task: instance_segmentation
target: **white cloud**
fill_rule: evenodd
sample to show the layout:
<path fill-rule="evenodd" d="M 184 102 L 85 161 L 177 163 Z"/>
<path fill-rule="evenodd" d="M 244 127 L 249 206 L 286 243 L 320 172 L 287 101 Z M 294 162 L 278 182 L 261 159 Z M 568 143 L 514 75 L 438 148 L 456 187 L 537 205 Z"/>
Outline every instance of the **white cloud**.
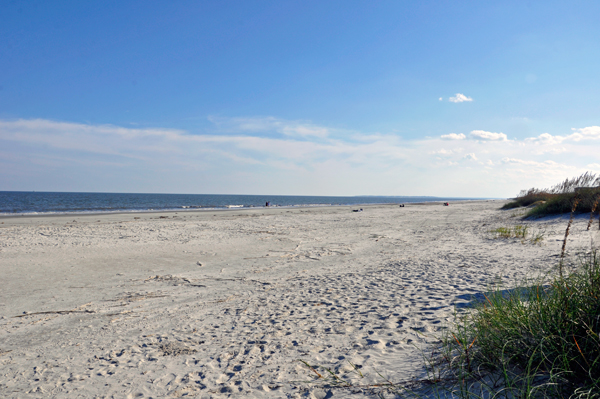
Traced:
<path fill-rule="evenodd" d="M 503 164 L 504 163 L 513 164 L 517 164 L 535 166 L 542 166 L 556 165 L 558 164 L 554 161 L 550 160 L 542 161 L 544 162 L 539 162 L 531 160 L 525 160 L 514 158 L 510 158 L 506 157 L 502 159 Z"/>
<path fill-rule="evenodd" d="M 537 143 L 543 145 L 554 145 L 570 141 L 576 142 L 592 140 L 596 140 L 600 139 L 600 126 L 589 126 L 591 127 L 579 128 L 581 129 L 572 128 L 573 133 L 569 135 L 562 136 L 558 135 L 553 135 L 546 133 L 541 134 L 537 137 L 528 138 L 524 141 Z"/>
<path fill-rule="evenodd" d="M 534 164 L 534 162 L 525 161 L 520 159 L 514 158 L 505 157 L 501 159 L 503 163 L 507 163 L 526 164 Z"/>
<path fill-rule="evenodd" d="M 572 140 L 577 142 L 582 140 L 591 139 L 593 140 L 600 139 L 600 126 L 591 126 L 586 128 L 577 129 L 573 128 L 574 133 L 568 136 L 567 135 L 567 139 Z"/>
<path fill-rule="evenodd" d="M 440 96 L 439 101 L 443 101 L 443 98 L 441 97 Z"/>
<path fill-rule="evenodd" d="M 442 135 L 441 138 L 445 140 L 462 140 L 466 139 L 466 136 L 462 133 L 457 134 L 455 133 L 449 133 L 451 134 Z"/>
<path fill-rule="evenodd" d="M 450 155 L 454 153 L 452 150 L 447 150 L 443 148 L 442 149 L 434 151 L 431 151 L 430 154 L 439 155 L 443 155 L 445 156 Z"/>
<path fill-rule="evenodd" d="M 526 138 L 525 141 L 530 142 L 538 143 L 548 145 L 560 144 L 564 141 L 566 137 L 562 136 L 554 136 L 548 133 L 543 133 L 536 137 Z"/>
<path fill-rule="evenodd" d="M 550 148 L 532 149 L 532 154 L 539 155 L 549 154 L 550 155 L 556 155 L 568 152 L 567 148 L 563 147 L 556 147 L 554 148 Z"/>
<path fill-rule="evenodd" d="M 274 132 L 292 137 L 315 137 L 326 138 L 330 133 L 330 129 L 321 126 L 317 126 L 303 121 L 288 121 L 272 117 L 236 118 L 224 118 L 211 116 L 208 119 L 221 129 L 225 131 L 240 133 L 240 132 L 261 133 L 265 134 Z"/>
<path fill-rule="evenodd" d="M 329 130 L 325 128 L 310 126 L 295 125 L 297 126 L 286 126 L 282 127 L 281 131 L 285 134 L 291 136 L 296 136 L 294 135 L 303 136 L 327 137 L 329 133 Z"/>
<path fill-rule="evenodd" d="M 471 131 L 470 136 L 472 139 L 488 141 L 506 141 L 507 139 L 507 135 L 503 133 L 499 133 L 491 132 L 480 130 L 475 130 Z"/>
<path fill-rule="evenodd" d="M 465 94 L 457 93 L 456 94 L 454 97 L 450 97 L 449 100 L 449 101 L 454 103 L 469 102 L 473 101 L 473 99 L 464 95 Z"/>
<path fill-rule="evenodd" d="M 178 129 L 131 128 L 109 125 L 94 125 L 44 120 L 0 120 L 0 168 L 11 173 L 0 173 L 0 190 L 128 191 L 148 192 L 261 193 L 332 195 L 382 194 L 399 195 L 510 196 L 524 188 L 549 186 L 589 169 L 599 170 L 598 157 L 600 143 L 596 139 L 598 128 L 593 126 L 577 129 L 560 137 L 546 133 L 524 140 L 508 140 L 504 133 L 473 131 L 469 136 L 453 133 L 434 138 L 407 140 L 392 134 L 349 132 L 305 122 L 261 117 L 257 118 L 210 118 L 215 123 L 201 135 Z M 548 158 L 554 152 L 561 152 L 560 163 Z M 473 162 L 483 166 L 474 169 Z"/>

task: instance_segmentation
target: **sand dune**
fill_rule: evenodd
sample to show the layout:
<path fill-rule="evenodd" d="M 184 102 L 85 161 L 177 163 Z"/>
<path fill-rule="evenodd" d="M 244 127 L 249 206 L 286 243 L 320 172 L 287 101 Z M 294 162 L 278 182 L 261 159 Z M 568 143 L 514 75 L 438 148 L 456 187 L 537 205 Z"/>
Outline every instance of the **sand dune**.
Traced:
<path fill-rule="evenodd" d="M 442 330 L 452 321 L 453 313 L 469 304 L 471 295 L 486 291 L 494 280 L 510 284 L 555 266 L 566 224 L 564 217 L 527 221 L 531 228 L 544 234 L 543 246 L 516 239 L 495 239 L 490 229 L 521 223 L 512 211 L 498 211 L 503 201 L 473 201 L 449 205 L 363 206 L 364 212 L 352 212 L 352 207 L 232 210 L 227 211 L 0 218 L 0 397 L 97 397 L 134 398 L 183 397 L 357 397 L 371 395 L 379 389 L 366 387 L 388 378 L 395 383 L 423 377 L 422 351 L 435 344 Z M 598 231 L 586 232 L 587 218 L 577 218 L 569 241 L 570 257 L 590 249 L 590 239 L 598 239 Z M 330 388 L 301 361 L 326 367 L 353 384 L 355 388 Z"/>

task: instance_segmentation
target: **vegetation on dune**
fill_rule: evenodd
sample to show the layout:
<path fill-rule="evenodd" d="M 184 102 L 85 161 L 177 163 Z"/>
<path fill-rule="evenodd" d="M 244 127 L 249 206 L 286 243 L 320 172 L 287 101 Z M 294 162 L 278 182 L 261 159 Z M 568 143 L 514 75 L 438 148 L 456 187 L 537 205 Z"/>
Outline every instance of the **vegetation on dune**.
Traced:
<path fill-rule="evenodd" d="M 550 279 L 542 278 L 510 290 L 494 289 L 471 311 L 457 318 L 457 323 L 445 336 L 435 367 L 441 391 L 436 389 L 439 397 L 450 397 L 473 398 L 600 398 L 600 257 L 594 248 L 587 257 L 581 259 L 580 266 L 565 277 L 564 254 L 574 214 L 585 198 L 583 192 L 597 192 L 590 207 L 590 220 L 587 226 L 589 231 L 598 202 L 598 188 L 580 190 L 569 200 L 571 216 L 565 232 L 557 275 Z M 595 175 L 587 174 L 577 179 L 568 180 L 556 187 L 557 191 L 570 191 L 572 187 L 581 187 L 581 181 L 599 183 Z M 525 236 L 527 231 L 521 225 L 497 232 L 512 237 L 518 232 Z"/>
<path fill-rule="evenodd" d="M 457 383 L 448 391 L 459 397 L 552 398 L 600 398 L 600 259 L 594 250 L 582 263 L 579 268 L 565 278 L 557 276 L 547 285 L 540 280 L 513 290 L 494 289 L 475 310 L 464 315 L 453 330 L 446 335 L 438 366 L 439 380 L 448 380 L 450 376 Z"/>
<path fill-rule="evenodd" d="M 536 204 L 532 211 L 546 204 L 536 215 L 569 212 L 571 216 L 567 225 L 556 273 L 525 281 L 515 288 L 510 289 L 497 285 L 488 292 L 474 296 L 470 309 L 456 313 L 456 320 L 441 337 L 441 344 L 429 355 L 425 355 L 429 373 L 427 378 L 394 383 L 379 374 L 383 382 L 369 385 L 354 385 L 342 379 L 329 369 L 321 367 L 327 374 L 318 372 L 319 366 L 312 366 L 302 361 L 319 379 L 331 387 L 374 390 L 382 397 L 391 392 L 395 397 L 428 398 L 495 399 L 551 399 L 600 399 L 600 252 L 594 249 L 580 259 L 579 265 L 569 271 L 565 265 L 565 250 L 575 212 L 590 212 L 589 230 L 600 201 L 600 177 L 587 173 L 577 178 L 569 179 L 549 190 L 528 190 L 514 201 L 533 204 L 545 196 L 544 204 Z M 501 227 L 488 231 L 498 238 L 518 238 L 523 242 L 530 235 L 529 226 L 519 225 L 511 227 Z M 530 241 L 538 243 L 544 238 L 539 232 Z M 363 373 L 352 365 L 361 378 Z"/>
<path fill-rule="evenodd" d="M 529 230 L 528 226 L 518 225 L 511 227 L 499 227 L 490 231 L 495 234 L 499 237 L 506 238 L 526 238 Z"/>
<path fill-rule="evenodd" d="M 428 365 L 429 375 L 424 379 L 393 382 L 379 373 L 380 383 L 361 385 L 344 379 L 328 368 L 299 360 L 314 375 L 314 382 L 328 388 L 340 388 L 372 393 L 382 398 L 391 394 L 395 397 L 417 399 L 448 399 L 452 398 L 471 399 L 600 399 L 600 254 L 592 250 L 566 278 L 560 275 L 524 282 L 518 288 L 508 289 L 498 286 L 481 296 L 481 300 L 474 298 L 472 309 L 456 315 L 456 322 L 442 337 L 442 343 L 433 353 L 424 355 Z M 350 363 L 357 375 L 364 377 L 359 367 Z"/>
<path fill-rule="evenodd" d="M 504 239 L 515 238 L 520 239 L 522 243 L 526 243 L 527 241 L 533 244 L 541 244 L 544 238 L 544 233 L 539 231 L 533 231 L 529 226 L 525 225 L 516 225 L 512 227 L 499 227 L 495 229 L 488 231 L 493 234 L 495 238 L 506 238 Z"/>
<path fill-rule="evenodd" d="M 600 176 L 590 172 L 586 172 L 580 176 L 568 179 L 548 189 L 541 189 L 533 188 L 526 190 L 522 190 L 514 200 L 504 205 L 501 209 L 511 209 L 521 207 L 533 206 L 524 217 L 539 217 L 547 215 L 567 213 L 571 212 L 574 203 L 577 198 L 578 201 L 577 212 L 596 212 L 598 209 L 598 204 L 600 197 Z"/>

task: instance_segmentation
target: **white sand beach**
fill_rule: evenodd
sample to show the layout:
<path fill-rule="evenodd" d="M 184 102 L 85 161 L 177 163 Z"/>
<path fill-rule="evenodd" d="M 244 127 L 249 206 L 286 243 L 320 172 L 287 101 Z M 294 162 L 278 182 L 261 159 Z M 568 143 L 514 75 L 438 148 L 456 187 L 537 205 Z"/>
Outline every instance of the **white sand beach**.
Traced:
<path fill-rule="evenodd" d="M 159 398 L 166 397 L 321 398 L 368 397 L 385 389 L 368 386 L 384 381 L 401 382 L 424 377 L 422 351 L 435 344 L 444 327 L 452 322 L 454 311 L 470 301 L 469 295 L 487 291 L 491 283 L 500 280 L 508 285 L 549 270 L 557 263 L 568 217 L 555 217 L 523 222 L 516 217 L 522 210 L 499 211 L 504 201 L 469 201 L 443 206 L 439 203 L 342 207 L 251 209 L 180 212 L 0 217 L 0 398 Z M 598 241 L 598 225 L 586 232 L 587 216 L 576 217 L 568 245 L 570 259 L 589 250 L 591 240 Z M 541 246 L 517 239 L 496 239 L 490 230 L 524 223 L 545 236 Z M 331 388 L 301 361 L 329 368 L 355 386 L 350 388 Z"/>

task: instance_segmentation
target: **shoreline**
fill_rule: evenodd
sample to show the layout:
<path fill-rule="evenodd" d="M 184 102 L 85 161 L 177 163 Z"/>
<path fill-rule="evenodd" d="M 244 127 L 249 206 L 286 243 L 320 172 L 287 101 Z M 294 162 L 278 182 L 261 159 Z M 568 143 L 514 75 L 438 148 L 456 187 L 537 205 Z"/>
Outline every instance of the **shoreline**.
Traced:
<path fill-rule="evenodd" d="M 178 213 L 209 212 L 220 211 L 261 211 L 273 209 L 302 209 L 348 207 L 396 206 L 402 203 L 358 203 L 356 204 L 325 204 L 303 205 L 273 205 L 268 207 L 260 206 L 237 207 L 197 208 L 190 209 L 188 208 L 173 208 L 161 210 L 154 210 L 150 209 L 142 210 L 93 211 L 53 212 L 27 213 L 0 213 L 0 220 L 6 219 L 23 218 L 34 218 L 38 217 L 42 218 L 51 217 L 67 217 L 74 216 L 78 217 L 91 216 L 116 215 L 139 215 L 163 213 L 167 214 Z M 444 202 L 448 202 L 452 204 L 458 204 L 468 202 L 483 202 L 506 201 L 508 199 L 461 199 L 459 200 L 442 200 L 418 202 L 406 202 L 401 204 L 408 205 L 438 205 Z"/>
<path fill-rule="evenodd" d="M 380 371 L 394 382 L 424 377 L 422 351 L 430 347 L 453 318 L 454 311 L 470 305 L 472 295 L 485 292 L 499 278 L 508 286 L 555 266 L 567 223 L 563 218 L 526 221 L 533 231 L 544 231 L 543 247 L 516 239 L 494 239 L 491 229 L 523 223 L 500 209 L 502 199 L 455 202 L 448 208 L 439 203 L 347 206 L 296 208 L 231 209 L 227 212 L 204 211 L 18 217 L 0 223 L 0 262 L 4 270 L 0 278 L 0 347 L 0 395 L 6 397 L 142 397 L 189 396 L 257 398 L 282 397 L 368 397 L 371 391 L 327 388 L 300 360 L 326 367 L 356 386 L 381 383 Z M 589 249 L 589 238 L 598 240 L 598 231 L 585 231 L 587 220 L 579 218 L 573 221 L 568 247 L 572 254 Z M 360 365 L 363 378 L 348 364 Z M 364 212 L 351 212 L 361 206 Z"/>

